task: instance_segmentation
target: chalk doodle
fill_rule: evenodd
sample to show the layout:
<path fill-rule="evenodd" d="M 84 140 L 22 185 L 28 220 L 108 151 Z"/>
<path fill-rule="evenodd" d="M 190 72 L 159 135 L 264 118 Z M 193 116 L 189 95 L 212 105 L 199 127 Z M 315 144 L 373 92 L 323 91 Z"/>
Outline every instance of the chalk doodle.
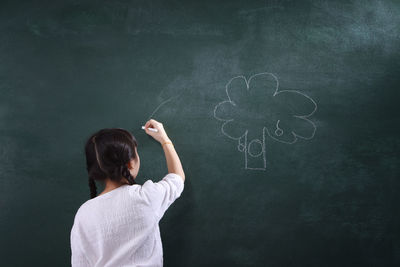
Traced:
<path fill-rule="evenodd" d="M 152 113 L 148 118 L 147 120 L 150 120 L 154 115 L 161 107 L 162 106 L 169 102 L 175 98 L 177 98 L 183 94 L 181 92 L 180 94 L 173 96 L 166 100 L 161 103 Z"/>
<path fill-rule="evenodd" d="M 227 137 L 238 142 L 237 147 L 238 151 L 244 153 L 244 161 L 245 169 L 256 170 L 266 170 L 266 145 L 265 141 L 267 136 L 275 141 L 286 144 L 295 144 L 299 139 L 310 140 L 314 137 L 317 128 L 314 122 L 309 119 L 317 110 L 317 104 L 311 97 L 297 90 L 279 90 L 279 80 L 274 74 L 266 72 L 253 75 L 247 79 L 242 75 L 234 77 L 229 80 L 225 87 L 226 94 L 228 99 L 217 104 L 214 109 L 214 118 L 223 122 L 221 128 L 221 132 Z M 261 132 L 262 137 L 248 141 L 250 131 L 255 132 Z"/>

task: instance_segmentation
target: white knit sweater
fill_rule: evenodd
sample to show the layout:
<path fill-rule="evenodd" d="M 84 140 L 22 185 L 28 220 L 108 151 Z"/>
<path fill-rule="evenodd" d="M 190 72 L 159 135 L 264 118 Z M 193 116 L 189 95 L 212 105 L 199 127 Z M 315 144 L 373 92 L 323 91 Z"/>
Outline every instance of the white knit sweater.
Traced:
<path fill-rule="evenodd" d="M 89 266 L 97 267 L 150 266 L 163 266 L 163 251 L 159 227 L 159 222 L 167 209 L 181 194 L 184 188 L 183 178 L 174 173 L 169 173 L 160 181 L 155 183 L 148 179 L 143 185 L 123 185 L 111 191 L 89 200 L 82 204 L 76 213 L 70 235 L 71 249 L 71 261 L 72 267 Z"/>

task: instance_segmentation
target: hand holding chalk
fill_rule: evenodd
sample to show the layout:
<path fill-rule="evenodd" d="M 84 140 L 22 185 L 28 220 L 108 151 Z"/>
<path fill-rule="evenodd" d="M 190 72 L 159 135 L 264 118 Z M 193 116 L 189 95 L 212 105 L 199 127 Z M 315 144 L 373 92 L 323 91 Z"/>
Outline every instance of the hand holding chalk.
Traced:
<path fill-rule="evenodd" d="M 158 132 L 158 130 L 154 128 L 149 128 L 147 129 L 154 132 Z M 145 130 L 145 126 L 141 126 L 143 127 L 141 128 Z"/>
<path fill-rule="evenodd" d="M 146 126 L 142 126 L 142 129 L 144 129 L 148 135 L 152 136 L 154 139 L 161 143 L 165 142 L 166 141 L 170 141 L 164 129 L 163 124 L 153 119 L 152 119 L 148 121 L 147 121 L 145 125 Z"/>

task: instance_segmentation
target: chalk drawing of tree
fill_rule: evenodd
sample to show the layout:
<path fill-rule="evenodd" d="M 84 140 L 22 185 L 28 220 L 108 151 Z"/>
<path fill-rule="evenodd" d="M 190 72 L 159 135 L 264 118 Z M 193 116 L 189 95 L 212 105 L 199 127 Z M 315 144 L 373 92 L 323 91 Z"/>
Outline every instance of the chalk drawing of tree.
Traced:
<path fill-rule="evenodd" d="M 279 82 L 277 77 L 271 73 L 265 72 L 256 74 L 247 79 L 243 76 L 237 76 L 231 79 L 226 85 L 226 92 L 228 99 L 217 104 L 214 109 L 214 116 L 216 120 L 223 121 L 221 132 L 229 138 L 238 141 L 237 149 L 245 154 L 245 169 L 260 170 L 266 170 L 266 159 L 265 138 L 269 137 L 273 140 L 281 143 L 290 144 L 294 144 L 300 139 L 310 140 L 314 137 L 316 130 L 316 124 L 309 119 L 317 110 L 317 104 L 312 98 L 301 92 L 296 90 L 279 90 Z M 252 139 L 255 136 L 261 137 Z"/>

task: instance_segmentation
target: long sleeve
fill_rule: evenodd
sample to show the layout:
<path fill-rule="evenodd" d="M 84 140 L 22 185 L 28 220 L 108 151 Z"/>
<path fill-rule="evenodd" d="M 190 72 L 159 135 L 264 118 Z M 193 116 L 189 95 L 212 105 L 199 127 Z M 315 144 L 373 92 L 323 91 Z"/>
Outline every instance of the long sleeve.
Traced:
<path fill-rule="evenodd" d="M 142 187 L 142 191 L 152 206 L 157 218 L 160 220 L 168 208 L 181 194 L 184 188 L 184 183 L 182 178 L 177 174 L 173 173 L 169 173 L 160 181 L 155 183 L 150 180 L 145 182 Z"/>

